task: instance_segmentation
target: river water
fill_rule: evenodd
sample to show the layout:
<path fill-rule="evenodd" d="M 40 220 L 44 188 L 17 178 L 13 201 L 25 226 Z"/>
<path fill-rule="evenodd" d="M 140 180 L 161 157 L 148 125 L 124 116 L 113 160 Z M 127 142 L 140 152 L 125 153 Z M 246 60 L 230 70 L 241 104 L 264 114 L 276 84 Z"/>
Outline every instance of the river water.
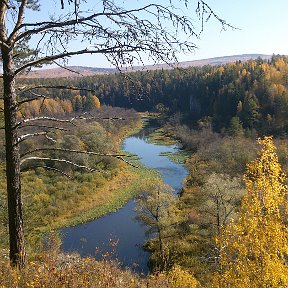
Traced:
<path fill-rule="evenodd" d="M 136 215 L 134 209 L 136 204 L 134 200 L 131 200 L 122 208 L 113 213 L 87 223 L 72 227 L 68 227 L 61 230 L 62 236 L 62 249 L 66 252 L 71 252 L 76 251 L 82 256 L 92 256 L 99 260 L 103 259 L 103 255 L 108 258 L 117 259 L 123 267 L 128 267 L 137 272 L 147 274 L 149 270 L 147 265 L 149 257 L 149 253 L 144 251 L 141 247 L 147 239 L 145 233 L 145 226 L 134 219 Z M 173 153 L 179 150 L 178 145 L 171 145 L 167 146 L 148 143 L 149 135 L 145 129 L 136 135 L 126 138 L 123 143 L 123 150 L 138 156 L 143 164 L 147 167 L 155 169 L 160 173 L 165 183 L 169 184 L 178 193 L 182 186 L 183 179 L 187 176 L 188 172 L 183 165 L 175 163 L 165 156 L 160 156 L 160 153 Z"/>

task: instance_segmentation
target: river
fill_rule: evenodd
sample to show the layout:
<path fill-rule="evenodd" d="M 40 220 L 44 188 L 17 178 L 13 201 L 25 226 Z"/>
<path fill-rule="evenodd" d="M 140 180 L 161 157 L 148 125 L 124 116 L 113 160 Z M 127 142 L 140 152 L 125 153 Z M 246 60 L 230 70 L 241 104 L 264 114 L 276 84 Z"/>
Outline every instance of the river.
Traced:
<path fill-rule="evenodd" d="M 145 233 L 145 226 L 135 220 L 135 213 L 134 209 L 136 204 L 134 200 L 131 200 L 122 208 L 113 213 L 107 215 L 103 217 L 78 226 L 68 227 L 61 230 L 62 236 L 62 249 L 66 252 L 71 252 L 76 251 L 82 256 L 92 256 L 98 259 L 102 259 L 104 254 L 107 258 L 117 259 L 122 267 L 128 267 L 137 272 L 147 274 L 149 270 L 147 265 L 149 257 L 149 253 L 144 251 L 141 247 L 147 239 Z M 160 153 L 173 153 L 179 150 L 178 145 L 171 145 L 167 146 L 149 143 L 149 132 L 144 128 L 140 133 L 126 138 L 123 143 L 123 150 L 130 153 L 137 155 L 142 163 L 147 167 L 155 169 L 160 173 L 165 183 L 169 184 L 177 193 L 181 189 L 183 180 L 187 175 L 187 171 L 183 165 L 173 162 L 166 156 L 161 156 Z"/>

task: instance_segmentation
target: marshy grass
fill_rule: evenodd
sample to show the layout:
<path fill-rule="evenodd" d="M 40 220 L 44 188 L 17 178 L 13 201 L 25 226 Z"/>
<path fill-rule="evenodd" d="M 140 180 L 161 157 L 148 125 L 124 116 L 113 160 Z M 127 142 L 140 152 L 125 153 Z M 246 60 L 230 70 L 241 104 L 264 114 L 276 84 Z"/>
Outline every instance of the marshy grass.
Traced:
<path fill-rule="evenodd" d="M 172 152 L 162 152 L 161 151 L 160 156 L 164 156 L 169 158 L 172 161 L 178 164 L 184 164 L 187 159 L 191 156 L 191 152 L 183 150 L 178 150 L 178 151 L 174 153 Z"/>
<path fill-rule="evenodd" d="M 149 142 L 154 144 L 165 145 L 169 146 L 175 144 L 179 143 L 177 140 L 172 137 L 172 135 L 171 135 L 162 129 L 161 128 L 154 131 L 154 132 L 149 135 Z"/>

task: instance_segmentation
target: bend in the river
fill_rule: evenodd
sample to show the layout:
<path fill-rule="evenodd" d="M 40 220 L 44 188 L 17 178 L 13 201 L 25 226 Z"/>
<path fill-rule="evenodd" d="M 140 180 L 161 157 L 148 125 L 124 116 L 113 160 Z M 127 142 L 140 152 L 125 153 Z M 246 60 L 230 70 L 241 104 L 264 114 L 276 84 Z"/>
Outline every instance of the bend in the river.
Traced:
<path fill-rule="evenodd" d="M 122 208 L 113 213 L 107 215 L 98 219 L 77 226 L 64 228 L 61 232 L 63 233 L 62 249 L 67 252 L 76 251 L 82 256 L 92 256 L 101 259 L 103 255 L 116 259 L 125 267 L 129 267 L 136 271 L 148 274 L 148 268 L 147 264 L 149 257 L 149 253 L 143 250 L 142 246 L 147 239 L 145 233 L 145 226 L 135 220 L 135 201 L 131 200 Z M 153 144 L 148 142 L 147 130 L 143 129 L 142 131 L 135 135 L 126 138 L 123 143 L 123 150 L 138 156 L 140 160 L 146 167 L 156 169 L 162 177 L 164 182 L 168 184 L 178 192 L 182 187 L 183 180 L 187 175 L 187 171 L 183 165 L 174 162 L 166 156 L 160 156 L 161 153 L 176 153 L 180 148 L 176 145 L 165 145 Z"/>

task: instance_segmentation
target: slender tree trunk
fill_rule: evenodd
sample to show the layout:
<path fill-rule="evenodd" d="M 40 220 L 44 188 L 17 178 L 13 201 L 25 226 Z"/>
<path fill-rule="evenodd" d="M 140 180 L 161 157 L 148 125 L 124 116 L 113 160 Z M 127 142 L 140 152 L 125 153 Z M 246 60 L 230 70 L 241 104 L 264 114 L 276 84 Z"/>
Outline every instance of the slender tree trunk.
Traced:
<path fill-rule="evenodd" d="M 216 203 L 217 209 L 216 207 L 217 211 L 217 232 L 219 236 L 220 234 L 220 205 L 219 201 L 220 202 L 218 198 L 216 199 Z"/>
<path fill-rule="evenodd" d="M 158 238 L 159 242 L 159 248 L 161 255 L 162 259 L 164 259 L 164 254 L 163 243 L 161 229 L 159 225 L 157 225 Z"/>
<path fill-rule="evenodd" d="M 162 230 L 160 222 L 160 204 L 161 206 L 160 197 L 160 190 L 158 187 L 157 196 L 157 201 L 156 218 L 157 228 L 159 244 L 159 247 L 161 255 L 162 261 L 161 265 L 165 265 L 164 254 L 163 244 L 162 235 Z"/>
<path fill-rule="evenodd" d="M 9 227 L 10 253 L 10 259 L 12 264 L 20 268 L 24 265 L 25 259 L 25 251 L 23 225 L 23 217 L 21 193 L 20 168 L 20 157 L 16 125 L 17 121 L 17 103 L 15 87 L 14 65 L 12 56 L 13 54 L 12 49 L 2 48 L 3 70 L 4 101 L 5 129 L 6 153 L 6 168 L 8 203 Z"/>

